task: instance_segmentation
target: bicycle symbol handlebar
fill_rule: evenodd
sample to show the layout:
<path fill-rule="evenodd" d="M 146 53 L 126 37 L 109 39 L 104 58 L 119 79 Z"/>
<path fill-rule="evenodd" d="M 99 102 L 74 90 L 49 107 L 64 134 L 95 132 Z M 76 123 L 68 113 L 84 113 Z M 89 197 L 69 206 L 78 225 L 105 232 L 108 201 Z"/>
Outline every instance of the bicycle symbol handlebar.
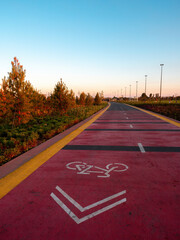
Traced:
<path fill-rule="evenodd" d="M 78 171 L 77 172 L 77 174 L 92 174 L 90 173 L 102 174 L 97 176 L 98 177 L 104 177 L 102 178 L 110 177 L 110 175 L 109 173 L 113 171 L 116 172 L 123 172 L 127 170 L 128 168 L 128 166 L 124 164 L 120 163 L 111 163 L 107 165 L 106 166 L 105 168 L 101 168 L 96 166 L 90 165 L 86 163 L 82 162 L 73 162 L 69 163 L 65 166 L 69 169 Z"/>

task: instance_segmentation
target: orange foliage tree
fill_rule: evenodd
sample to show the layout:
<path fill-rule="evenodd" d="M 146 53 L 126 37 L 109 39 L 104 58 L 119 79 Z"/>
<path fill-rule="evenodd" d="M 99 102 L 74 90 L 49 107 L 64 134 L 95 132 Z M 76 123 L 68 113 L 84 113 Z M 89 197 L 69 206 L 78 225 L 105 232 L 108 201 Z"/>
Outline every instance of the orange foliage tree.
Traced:
<path fill-rule="evenodd" d="M 35 90 L 33 90 L 33 91 L 29 98 L 32 105 L 33 105 L 33 109 L 32 113 L 33 117 L 40 116 L 45 116 L 51 113 L 51 108 L 49 103 L 48 105 L 48 101 L 45 95 Z"/>
<path fill-rule="evenodd" d="M 55 114 L 59 113 L 62 114 L 66 112 L 76 104 L 74 94 L 72 90 L 69 92 L 68 88 L 66 86 L 62 80 L 62 78 L 56 85 L 53 92 L 51 96 L 51 101 L 53 109 Z"/>
<path fill-rule="evenodd" d="M 83 91 L 80 95 L 79 102 L 80 105 L 85 105 L 86 97 L 86 95 Z"/>
<path fill-rule="evenodd" d="M 6 120 L 10 118 L 8 117 L 11 117 L 11 110 L 13 107 L 13 100 L 10 95 L 11 94 L 7 94 L 3 89 L 0 89 L 0 120 L 3 121 L 8 121 Z M 3 80 L 4 82 L 4 79 Z"/>
<path fill-rule="evenodd" d="M 94 100 L 94 104 L 96 105 L 100 105 L 102 101 L 100 96 L 98 92 L 97 93 Z"/>
<path fill-rule="evenodd" d="M 85 102 L 87 106 L 92 105 L 94 101 L 93 97 L 88 93 L 86 97 L 86 98 Z"/>
<path fill-rule="evenodd" d="M 93 98 L 88 92 L 87 96 L 84 92 L 81 93 L 79 99 L 77 96 L 75 100 L 74 92 L 71 90 L 69 91 L 62 79 L 56 84 L 53 92 L 50 97 L 47 97 L 43 94 L 34 89 L 30 82 L 25 80 L 26 72 L 15 57 L 11 63 L 12 65 L 12 69 L 7 78 L 3 77 L 0 92 L 0 121 L 8 123 L 16 126 L 27 122 L 34 117 L 45 116 L 53 114 L 61 114 L 65 113 L 70 109 L 75 108 L 76 104 L 81 105 L 86 105 L 88 106 L 94 104 L 100 105 L 103 94 L 96 93 L 95 102 Z"/>
<path fill-rule="evenodd" d="M 8 112 L 8 114 L 4 113 L 6 114 L 13 125 L 19 125 L 19 124 L 28 122 L 31 117 L 31 105 L 28 96 L 27 96 L 31 89 L 32 88 L 30 83 L 26 81 L 25 80 L 25 75 L 26 77 L 25 71 L 18 61 L 16 57 L 15 56 L 14 61 L 11 62 L 12 66 L 12 70 L 9 74 L 8 78 L 4 77 L 2 81 L 2 90 L 5 98 L 8 99 L 8 103 L 6 105 L 6 109 Z"/>

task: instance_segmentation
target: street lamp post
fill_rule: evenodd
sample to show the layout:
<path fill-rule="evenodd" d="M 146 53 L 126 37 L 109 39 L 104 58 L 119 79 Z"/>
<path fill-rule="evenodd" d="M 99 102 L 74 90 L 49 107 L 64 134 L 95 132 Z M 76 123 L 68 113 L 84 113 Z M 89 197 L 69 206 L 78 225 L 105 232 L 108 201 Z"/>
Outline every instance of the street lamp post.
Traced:
<path fill-rule="evenodd" d="M 138 102 L 138 81 L 136 81 L 136 98 Z"/>
<path fill-rule="evenodd" d="M 126 86 L 125 88 L 125 99 L 126 97 Z"/>
<path fill-rule="evenodd" d="M 161 72 L 160 85 L 160 101 L 161 101 L 162 87 L 162 78 L 163 68 L 164 64 L 160 64 L 161 68 Z"/>
<path fill-rule="evenodd" d="M 146 94 L 147 82 L 147 75 L 145 75 L 145 94 Z"/>

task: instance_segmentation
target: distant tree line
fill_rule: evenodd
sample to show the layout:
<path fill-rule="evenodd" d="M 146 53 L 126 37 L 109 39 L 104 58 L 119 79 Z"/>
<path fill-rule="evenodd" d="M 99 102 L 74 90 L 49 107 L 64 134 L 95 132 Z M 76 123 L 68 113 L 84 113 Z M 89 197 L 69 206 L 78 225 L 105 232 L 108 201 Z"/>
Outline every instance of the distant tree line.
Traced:
<path fill-rule="evenodd" d="M 69 91 L 62 79 L 56 84 L 52 93 L 49 97 L 46 96 L 38 91 L 32 86 L 30 82 L 25 80 L 26 72 L 20 64 L 16 57 L 11 63 L 12 65 L 12 69 L 7 78 L 5 76 L 2 80 L 2 84 L 0 90 L 0 122 L 5 122 L 12 125 L 16 126 L 21 124 L 26 123 L 31 119 L 38 116 L 56 115 L 58 114 L 63 115 L 69 110 L 73 108 L 81 106 L 100 105 L 102 101 L 103 97 L 103 93 L 97 93 L 94 99 L 89 93 L 85 94 L 84 92 L 80 93 L 80 97 L 76 96 L 72 90 Z"/>

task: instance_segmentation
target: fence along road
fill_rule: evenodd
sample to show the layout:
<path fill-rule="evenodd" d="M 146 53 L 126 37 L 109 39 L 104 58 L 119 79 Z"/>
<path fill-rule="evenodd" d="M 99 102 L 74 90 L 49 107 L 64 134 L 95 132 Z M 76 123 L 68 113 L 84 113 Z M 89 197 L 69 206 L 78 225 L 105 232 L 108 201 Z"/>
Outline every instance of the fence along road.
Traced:
<path fill-rule="evenodd" d="M 0 200 L 0 240 L 31 239 L 68 239 L 99 239 L 139 239 L 154 239 L 180 239 L 179 220 L 179 174 L 178 176 L 180 153 L 180 128 L 161 119 L 123 104 L 112 103 L 109 109 L 69 143 Z"/>

